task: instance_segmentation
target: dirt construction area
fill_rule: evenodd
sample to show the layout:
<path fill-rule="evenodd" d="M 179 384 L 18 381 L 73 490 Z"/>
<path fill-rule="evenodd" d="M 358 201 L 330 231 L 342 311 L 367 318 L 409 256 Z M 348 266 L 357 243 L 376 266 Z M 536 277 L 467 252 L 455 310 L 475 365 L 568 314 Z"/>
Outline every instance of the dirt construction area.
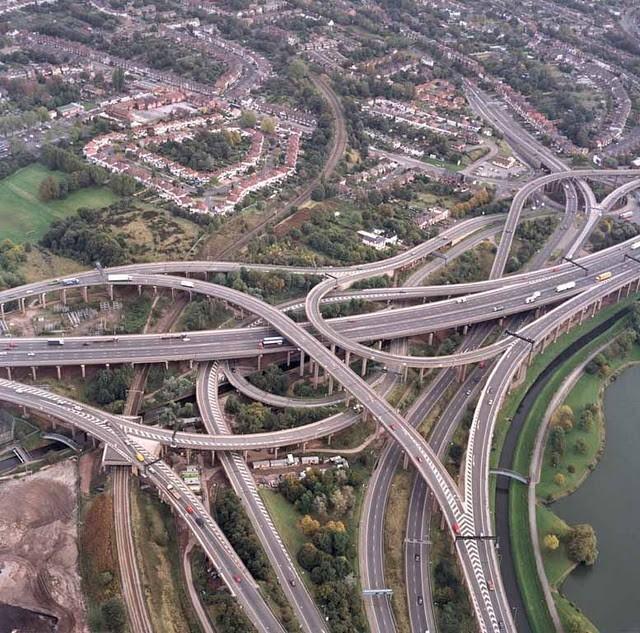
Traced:
<path fill-rule="evenodd" d="M 84 633 L 88 630 L 78 565 L 77 530 L 77 465 L 74 459 L 42 470 L 23 479 L 0 482 L 0 596 L 0 602 L 56 617 L 58 621 L 57 632 L 62 633 Z"/>

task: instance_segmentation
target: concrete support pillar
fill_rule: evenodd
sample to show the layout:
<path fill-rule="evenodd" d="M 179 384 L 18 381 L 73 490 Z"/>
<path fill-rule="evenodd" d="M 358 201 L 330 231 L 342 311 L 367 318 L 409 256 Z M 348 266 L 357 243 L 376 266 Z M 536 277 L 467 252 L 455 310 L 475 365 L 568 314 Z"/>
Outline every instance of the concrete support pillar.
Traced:
<path fill-rule="evenodd" d="M 332 434 L 329 434 L 327 437 L 327 445 L 330 446 L 331 446 L 332 436 Z"/>
<path fill-rule="evenodd" d="M 427 339 L 428 345 L 432 345 L 433 344 L 434 334 L 433 332 L 430 332 L 428 336 L 428 341 Z"/>
<path fill-rule="evenodd" d="M 463 328 L 463 335 L 466 335 L 468 332 L 469 327 L 468 325 L 464 325 Z"/>
<path fill-rule="evenodd" d="M 8 380 L 12 380 L 12 372 L 10 367 L 6 367 L 7 375 Z"/>
<path fill-rule="evenodd" d="M 46 308 L 46 294 L 44 291 L 40 296 L 41 303 L 43 308 Z"/>
<path fill-rule="evenodd" d="M 0 317 L 4 318 L 4 303 L 0 303 Z"/>
<path fill-rule="evenodd" d="M 138 296 L 141 296 L 142 294 L 142 285 L 138 283 L 137 288 Z M 173 288 L 171 288 L 171 293 L 173 299 L 174 293 Z"/>
<path fill-rule="evenodd" d="M 88 295 L 88 288 L 89 287 L 85 286 L 83 287 L 82 288 L 82 294 L 84 302 L 87 303 L 89 302 Z"/>
<path fill-rule="evenodd" d="M 35 382 L 37 380 L 37 376 L 36 367 L 34 366 L 31 367 L 32 377 Z"/>
<path fill-rule="evenodd" d="M 618 301 L 619 303 L 623 288 L 621 286 L 618 290 L 617 295 L 616 301 L 617 303 Z"/>
<path fill-rule="evenodd" d="M 169 366 L 169 361 L 167 360 L 164 361 L 165 367 L 165 368 L 168 372 Z"/>
<path fill-rule="evenodd" d="M 302 445 L 302 452 L 305 453 L 307 452 L 307 442 L 304 442 Z"/>
<path fill-rule="evenodd" d="M 380 350 L 382 349 L 382 340 L 378 340 L 377 343 L 377 349 Z"/>
<path fill-rule="evenodd" d="M 158 293 L 157 285 L 156 287 L 154 284 L 153 289 L 154 296 L 155 295 L 159 294 Z"/>
<path fill-rule="evenodd" d="M 404 367 L 403 376 L 403 382 L 406 382 L 408 378 L 408 366 L 406 366 Z"/>
<path fill-rule="evenodd" d="M 66 289 L 63 288 L 62 291 L 62 302 L 66 307 L 67 301 L 67 293 Z"/>
<path fill-rule="evenodd" d="M 635 292 L 637 293 L 640 289 L 640 276 L 636 281 L 636 285 Z"/>
<path fill-rule="evenodd" d="M 258 371 L 261 371 L 262 359 L 263 354 L 259 354 L 257 358 L 257 367 Z"/>
<path fill-rule="evenodd" d="M 329 374 L 328 383 L 328 395 L 332 395 L 334 386 L 334 383 L 333 376 Z"/>
<path fill-rule="evenodd" d="M 287 354 L 287 368 L 289 368 L 291 363 L 291 351 L 288 351 Z"/>
<path fill-rule="evenodd" d="M 362 358 L 361 377 L 363 377 L 366 375 L 367 367 L 367 360 L 369 360 L 365 357 Z"/>
<path fill-rule="evenodd" d="M 19 301 L 21 312 L 24 313 L 26 312 L 26 303 L 25 298 L 20 298 Z"/>
<path fill-rule="evenodd" d="M 111 368 L 110 367 L 110 363 L 105 363 L 106 370 L 107 369 Z"/>
<path fill-rule="evenodd" d="M 193 369 L 194 365 L 194 363 L 193 359 L 190 359 L 189 362 L 189 368 L 192 369 Z"/>
<path fill-rule="evenodd" d="M 319 365 L 318 363 L 314 363 L 313 376 L 313 381 L 314 387 L 318 387 L 319 377 Z"/>
<path fill-rule="evenodd" d="M 304 351 L 300 349 L 300 357 L 299 374 L 302 378 L 304 375 L 305 355 Z"/>
<path fill-rule="evenodd" d="M 407 469 L 409 465 L 409 457 L 407 453 L 405 451 L 403 454 L 403 469 Z"/>
<path fill-rule="evenodd" d="M 80 365 L 81 371 L 81 375 L 83 379 L 86 378 L 86 368 L 84 364 L 82 364 Z"/>
<path fill-rule="evenodd" d="M 108 293 L 111 301 L 113 301 L 114 297 L 114 289 L 113 284 L 108 284 Z"/>
<path fill-rule="evenodd" d="M 61 366 L 56 366 L 57 378 L 60 381 L 62 377 L 61 374 Z"/>
<path fill-rule="evenodd" d="M 351 352 L 348 350 L 346 350 L 345 353 L 345 364 L 348 368 L 350 366 L 351 358 Z"/>

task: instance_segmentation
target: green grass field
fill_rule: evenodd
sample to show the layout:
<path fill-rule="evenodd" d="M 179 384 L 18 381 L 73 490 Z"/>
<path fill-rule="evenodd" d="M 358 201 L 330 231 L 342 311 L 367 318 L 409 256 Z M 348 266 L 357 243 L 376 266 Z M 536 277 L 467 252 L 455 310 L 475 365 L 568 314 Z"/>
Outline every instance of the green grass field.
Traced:
<path fill-rule="evenodd" d="M 20 243 L 26 241 L 36 242 L 42 237 L 53 220 L 67 217 L 82 207 L 100 208 L 117 201 L 118 197 L 106 188 L 93 187 L 80 190 L 69 195 L 66 199 L 47 202 L 42 202 L 37 195 L 41 180 L 50 175 L 62 179 L 62 174 L 51 171 L 39 164 L 34 164 L 21 169 L 10 176 L 0 181 L 0 239 L 8 239 Z"/>

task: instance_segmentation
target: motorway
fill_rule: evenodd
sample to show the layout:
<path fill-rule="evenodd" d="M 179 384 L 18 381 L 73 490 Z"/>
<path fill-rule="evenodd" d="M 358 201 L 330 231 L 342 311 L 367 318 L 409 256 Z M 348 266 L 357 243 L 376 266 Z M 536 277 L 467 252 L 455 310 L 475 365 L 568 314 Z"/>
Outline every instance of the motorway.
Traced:
<path fill-rule="evenodd" d="M 260 337 L 274 330 L 287 339 L 291 347 L 307 354 L 383 425 L 398 452 L 402 450 L 431 490 L 452 532 L 460 531 L 467 536 L 492 531 L 488 494 L 488 465 L 495 415 L 516 371 L 529 354 L 530 346 L 517 339 L 503 339 L 476 352 L 468 351 L 442 357 L 412 357 L 395 351 L 385 352 L 360 345 L 357 340 L 398 339 L 411 334 L 494 320 L 563 299 L 567 301 L 518 331 L 538 342 L 573 315 L 580 315 L 604 297 L 637 281 L 640 275 L 639 267 L 623 256 L 631 251 L 633 240 L 581 259 L 590 267 L 587 275 L 567 263 L 552 271 L 526 273 L 498 281 L 470 284 L 473 293 L 465 297 L 343 319 L 324 321 L 319 310 L 324 296 L 344 285 L 414 263 L 432 251 L 437 242 L 408 251 L 386 261 L 351 269 L 336 270 L 339 278 L 329 278 L 313 288 L 306 298 L 305 308 L 313 330 L 296 324 L 278 309 L 233 289 L 193 279 L 186 290 L 183 278 L 167 275 L 154 264 L 126 267 L 130 285 L 160 286 L 217 297 L 260 317 L 269 327 L 242 330 L 245 342 L 238 345 L 238 333 L 225 333 L 228 352 L 221 345 L 201 351 L 217 333 L 193 334 L 194 341 L 179 340 L 171 344 L 187 351 L 187 359 L 204 360 L 221 357 L 235 358 L 261 354 Z M 482 391 L 470 433 L 462 494 L 441 463 L 437 448 L 443 449 L 447 434 L 443 431 L 432 447 L 412 426 L 422 413 L 419 406 L 406 420 L 316 337 L 318 333 L 328 342 L 367 359 L 381 360 L 393 368 L 455 366 L 462 358 L 471 362 L 503 352 Z M 217 567 L 224 566 L 223 576 L 261 632 L 282 630 L 248 573 L 210 517 L 163 461 L 144 472 L 185 520 Z M 0 379 L 0 398 L 59 417 L 108 443 L 135 464 L 134 452 L 145 453 L 127 433 L 149 433 L 171 443 L 161 429 L 149 429 L 35 388 Z M 39 364 L 80 364 L 82 359 L 98 356 L 105 362 L 122 362 L 133 351 L 147 350 L 147 356 L 134 358 L 139 362 L 161 362 L 170 358 L 166 336 L 144 335 L 121 338 L 106 349 L 94 338 L 68 338 L 60 348 L 45 353 L 41 339 L 7 339 L 9 348 L 0 358 L 4 366 L 33 365 L 37 352 Z M 456 548 L 481 631 L 514 630 L 492 544 L 472 539 L 456 541 Z M 290 584 L 293 567 L 283 546 L 273 548 L 278 538 L 266 512 L 260 509 L 254 483 L 241 458 L 224 455 L 228 473 L 244 500 L 287 595 L 297 606 L 299 621 L 307 631 L 322 631 L 323 621 L 301 583 Z M 270 438 L 254 436 L 233 436 L 211 421 L 209 435 L 176 434 L 176 444 L 207 449 L 244 449 L 256 445 L 267 446 Z M 61 280 L 0 292 L 0 302 L 4 303 L 63 288 Z M 102 271 L 79 274 L 80 286 L 106 283 Z M 200 389 L 199 401 L 204 410 L 216 404 L 212 391 Z M 559 297 L 554 286 L 568 280 L 576 281 L 575 288 Z M 308 429 L 294 429 L 287 443 L 301 442 Z M 381 294 L 406 299 L 410 289 L 395 289 Z M 551 174 L 538 180 L 538 185 L 565 178 L 568 174 Z M 533 307 L 523 299 L 538 288 L 541 294 Z M 595 275 L 610 271 L 611 278 L 600 284 Z M 583 170 L 568 177 L 585 177 L 594 170 Z M 623 186 L 626 193 L 638 185 L 638 180 Z M 168 493 L 168 484 L 177 489 L 178 498 Z M 623 175 L 634 176 L 640 172 L 624 171 Z M 605 202 L 611 205 L 617 196 L 610 196 Z M 496 302 L 504 303 L 496 316 Z M 322 435 L 330 427 L 324 420 Z M 425 397 L 422 406 L 432 405 Z"/>

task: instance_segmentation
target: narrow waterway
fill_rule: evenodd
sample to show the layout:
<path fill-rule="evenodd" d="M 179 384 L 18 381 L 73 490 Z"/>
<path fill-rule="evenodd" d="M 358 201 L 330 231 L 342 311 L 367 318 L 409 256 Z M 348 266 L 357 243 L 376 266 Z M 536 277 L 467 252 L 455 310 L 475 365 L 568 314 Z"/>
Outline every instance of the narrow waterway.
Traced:
<path fill-rule="evenodd" d="M 624 371 L 605 391 L 604 404 L 606 439 L 604 454 L 597 467 L 574 494 L 555 503 L 551 509 L 569 523 L 590 523 L 596 531 L 600 555 L 594 568 L 577 568 L 567 579 L 562 588 L 564 594 L 585 612 L 602 633 L 640 633 L 640 366 L 633 366 Z"/>

